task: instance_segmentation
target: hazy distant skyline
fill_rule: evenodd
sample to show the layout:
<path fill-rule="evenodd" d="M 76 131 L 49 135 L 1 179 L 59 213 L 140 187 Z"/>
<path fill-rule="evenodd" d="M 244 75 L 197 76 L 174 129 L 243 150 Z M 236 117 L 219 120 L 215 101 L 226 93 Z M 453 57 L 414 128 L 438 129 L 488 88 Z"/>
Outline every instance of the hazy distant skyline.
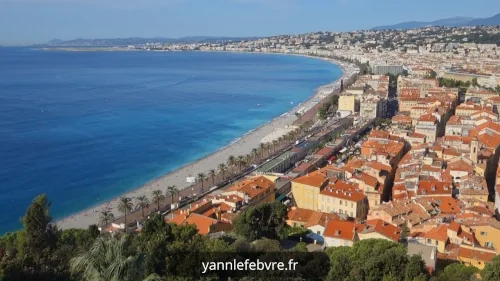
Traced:
<path fill-rule="evenodd" d="M 43 43 L 56 38 L 66 40 L 78 38 L 159 37 L 212 36 L 268 36 L 282 34 L 293 34 L 317 31 L 345 31 L 371 28 L 375 26 L 391 24 L 407 21 L 429 21 L 457 16 L 478 17 L 489 17 L 500 12 L 500 0 L 467 1 L 443 0 L 400 1 L 390 0 L 120 0 L 0 0 L 0 43 L 22 44 L 27 43 Z"/>

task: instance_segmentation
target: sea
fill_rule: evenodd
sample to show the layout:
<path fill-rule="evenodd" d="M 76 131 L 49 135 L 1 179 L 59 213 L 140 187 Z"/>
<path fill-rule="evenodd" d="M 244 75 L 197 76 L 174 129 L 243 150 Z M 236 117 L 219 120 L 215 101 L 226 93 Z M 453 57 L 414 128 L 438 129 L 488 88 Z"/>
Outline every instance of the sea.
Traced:
<path fill-rule="evenodd" d="M 47 51 L 30 48 L 0 47 L 0 233 L 21 229 L 20 219 L 34 197 L 44 192 L 51 202 L 50 215 L 56 220 L 106 201 L 227 145 L 247 132 L 279 116 L 309 98 L 318 87 L 337 79 L 343 73 L 339 67 L 326 61 L 297 56 L 236 53 L 184 52 L 143 52 Z"/>

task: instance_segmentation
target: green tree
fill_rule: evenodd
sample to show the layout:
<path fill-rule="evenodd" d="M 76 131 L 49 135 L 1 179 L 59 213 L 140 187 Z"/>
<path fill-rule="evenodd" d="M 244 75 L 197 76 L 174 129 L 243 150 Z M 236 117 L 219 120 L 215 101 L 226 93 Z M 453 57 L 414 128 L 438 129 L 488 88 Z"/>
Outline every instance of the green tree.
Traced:
<path fill-rule="evenodd" d="M 162 280 L 159 276 L 151 272 L 150 267 L 150 256 L 144 253 L 134 254 L 130 246 L 129 240 L 126 235 L 122 235 L 119 240 L 109 236 L 99 237 L 92 246 L 90 250 L 82 254 L 71 259 L 70 264 L 70 268 L 73 278 L 83 281 L 115 281 Z"/>
<path fill-rule="evenodd" d="M 409 259 L 405 269 L 405 281 L 413 281 L 418 278 L 422 278 L 421 275 L 425 278 L 424 272 L 426 272 L 426 267 L 424 262 L 421 257 L 417 255 L 412 255 Z"/>
<path fill-rule="evenodd" d="M 261 238 L 277 239 L 283 231 L 285 224 L 285 218 L 287 211 L 286 206 L 278 202 L 273 203 L 268 203 L 252 206 L 242 211 L 239 215 L 233 222 L 233 231 L 238 235 L 245 237 L 251 241 Z"/>
<path fill-rule="evenodd" d="M 478 78 L 472 78 L 472 80 L 471 85 L 474 86 L 479 86 L 477 79 Z"/>
<path fill-rule="evenodd" d="M 255 240 L 252 244 L 252 250 L 256 252 L 279 252 L 281 251 L 281 247 L 278 241 L 265 238 L 261 238 L 263 239 Z"/>
<path fill-rule="evenodd" d="M 245 157 L 244 161 L 246 165 L 247 164 L 250 164 L 252 161 L 252 155 L 250 154 L 246 154 Z"/>
<path fill-rule="evenodd" d="M 496 256 L 494 259 L 485 266 L 481 273 L 482 280 L 485 281 L 495 281 L 500 280 L 500 256 Z"/>
<path fill-rule="evenodd" d="M 446 266 L 444 269 L 438 276 L 437 280 L 440 281 L 456 281 L 471 280 L 471 279 L 475 274 L 479 272 L 479 271 L 480 270 L 475 267 L 471 266 L 466 266 L 462 264 L 456 263 Z"/>
<path fill-rule="evenodd" d="M 174 200 L 175 202 L 174 197 L 179 194 L 179 191 L 175 185 L 171 185 L 173 186 L 168 186 L 167 188 L 167 192 L 171 197 L 171 201 L 173 204 Z"/>
<path fill-rule="evenodd" d="M 245 160 L 245 157 L 241 155 L 237 157 L 236 163 L 239 167 L 239 172 L 243 171 L 242 170 L 242 166 L 243 166 L 245 162 L 244 158 Z"/>
<path fill-rule="evenodd" d="M 292 248 L 292 251 L 297 252 L 308 252 L 307 245 L 306 243 L 302 242 L 299 243 Z"/>
<path fill-rule="evenodd" d="M 382 279 L 382 281 L 398 281 L 393 275 L 392 273 L 387 274 L 389 275 L 384 275 Z"/>
<path fill-rule="evenodd" d="M 215 181 L 216 171 L 214 169 L 210 169 L 208 174 L 211 179 L 212 185 L 212 186 L 215 185 Z"/>
<path fill-rule="evenodd" d="M 150 202 L 147 196 L 145 195 L 143 195 L 136 198 L 136 204 L 141 210 L 142 217 L 144 217 L 144 209 L 148 207 L 150 204 Z"/>
<path fill-rule="evenodd" d="M 129 197 L 120 197 L 118 207 L 118 211 L 119 211 L 124 214 L 124 221 L 125 227 L 125 231 L 126 233 L 128 228 L 127 225 L 127 214 L 132 210 L 133 206 L 132 199 Z"/>
<path fill-rule="evenodd" d="M 274 153 L 276 151 L 276 147 L 278 144 L 278 140 L 274 139 L 272 142 L 273 150 Z"/>
<path fill-rule="evenodd" d="M 164 200 L 165 202 L 166 197 L 165 196 L 161 190 L 154 190 L 152 193 L 152 200 L 153 204 L 157 204 L 157 210 L 160 210 L 160 205 Z"/>
<path fill-rule="evenodd" d="M 218 170 L 220 174 L 221 172 L 223 180 L 225 179 L 225 173 L 227 172 L 227 168 L 226 164 L 222 163 L 218 165 Z"/>
<path fill-rule="evenodd" d="M 400 241 L 406 242 L 407 240 L 408 235 L 409 233 L 409 229 L 407 225 L 407 222 L 405 221 L 401 228 Z"/>
<path fill-rule="evenodd" d="M 227 166 L 231 168 L 231 174 L 233 174 L 233 167 L 234 167 L 236 163 L 236 159 L 235 156 L 231 155 L 230 155 L 227 160 Z"/>
<path fill-rule="evenodd" d="M 340 246 L 342 247 L 331 247 L 326 249 L 326 253 L 330 259 L 330 269 L 328 274 L 325 280 L 332 281 L 342 281 L 348 276 L 349 276 L 352 269 L 353 263 L 351 260 L 351 256 L 352 252 L 350 247 Z"/>
<path fill-rule="evenodd" d="M 54 249 L 57 241 L 56 234 L 57 230 L 55 226 L 51 225 L 51 218 L 49 214 L 50 203 L 45 195 L 43 194 L 38 196 L 33 200 L 31 205 L 27 208 L 25 216 L 22 219 L 25 231 L 25 241 L 23 252 L 25 255 L 32 258 L 34 263 L 40 265 L 47 261 Z"/>
<path fill-rule="evenodd" d="M 102 225 L 106 225 L 115 220 L 114 214 L 111 211 L 107 210 L 102 210 L 100 214 L 99 220 L 99 224 Z"/>
<path fill-rule="evenodd" d="M 253 161 L 255 162 L 259 154 L 259 153 L 257 148 L 253 148 L 251 152 L 252 158 L 253 156 Z"/>
<path fill-rule="evenodd" d="M 201 189 L 203 192 L 204 186 L 204 182 L 206 178 L 206 175 L 203 173 L 198 173 L 197 176 L 198 181 L 201 183 Z"/>

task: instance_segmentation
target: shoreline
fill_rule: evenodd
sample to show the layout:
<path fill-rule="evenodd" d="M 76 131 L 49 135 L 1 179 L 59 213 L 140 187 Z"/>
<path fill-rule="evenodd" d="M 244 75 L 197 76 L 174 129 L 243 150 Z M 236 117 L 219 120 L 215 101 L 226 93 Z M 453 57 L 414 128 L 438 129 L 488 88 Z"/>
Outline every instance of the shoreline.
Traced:
<path fill-rule="evenodd" d="M 262 139 L 278 131 L 290 126 L 298 119 L 294 113 L 301 109 L 305 109 L 304 113 L 309 110 L 331 93 L 340 87 L 340 79 L 346 81 L 357 73 L 351 70 L 352 65 L 332 59 L 299 54 L 272 53 L 255 53 L 261 54 L 294 55 L 323 60 L 336 65 L 341 69 L 342 73 L 337 79 L 316 88 L 311 96 L 305 100 L 284 113 L 234 139 L 224 146 L 202 157 L 178 167 L 170 172 L 162 175 L 128 191 L 119 194 L 110 199 L 105 202 L 96 204 L 83 210 L 64 217 L 55 221 L 55 223 L 60 229 L 77 228 L 85 228 L 89 225 L 97 223 L 101 210 L 107 208 L 112 211 L 117 219 L 121 217 L 121 213 L 117 212 L 118 199 L 123 196 L 134 197 L 145 195 L 151 198 L 152 191 L 158 189 L 165 191 L 169 185 L 174 185 L 181 191 L 188 188 L 192 185 L 186 182 L 186 177 L 191 176 L 195 176 L 199 173 L 203 173 L 207 174 L 210 169 L 216 169 L 218 164 L 225 163 L 230 154 L 235 156 L 249 154 L 253 148 L 258 147 Z M 232 52 L 235 53 L 254 53 L 256 52 Z M 213 52 L 224 52 L 222 51 L 210 51 Z M 170 197 L 166 194 L 168 201 Z"/>

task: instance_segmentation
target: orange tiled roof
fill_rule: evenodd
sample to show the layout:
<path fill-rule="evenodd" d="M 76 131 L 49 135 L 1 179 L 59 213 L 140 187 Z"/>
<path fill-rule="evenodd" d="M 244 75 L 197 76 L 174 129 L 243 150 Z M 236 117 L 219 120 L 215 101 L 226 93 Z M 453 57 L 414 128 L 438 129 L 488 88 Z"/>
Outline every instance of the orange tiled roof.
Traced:
<path fill-rule="evenodd" d="M 329 183 L 324 189 L 320 191 L 320 194 L 350 201 L 359 202 L 365 198 L 365 194 L 359 188 L 358 184 L 352 183 L 348 183 L 341 180 L 333 179 Z"/>
<path fill-rule="evenodd" d="M 448 226 L 443 224 L 433 228 L 426 233 L 424 234 L 424 238 L 429 239 L 445 242 L 448 240 L 447 232 Z"/>
<path fill-rule="evenodd" d="M 454 221 L 451 221 L 448 228 L 449 229 L 457 233 L 459 232 L 461 228 L 460 229 L 460 224 Z"/>
<path fill-rule="evenodd" d="M 388 139 L 390 135 L 388 132 L 384 131 L 376 130 L 372 130 L 369 135 L 368 138 L 373 138 Z"/>
<path fill-rule="evenodd" d="M 461 120 L 462 120 L 460 116 L 456 115 L 454 115 L 450 117 L 447 123 L 447 125 L 459 125 L 461 124 Z"/>
<path fill-rule="evenodd" d="M 313 172 L 298 178 L 294 179 L 292 182 L 316 187 L 320 188 L 328 179 L 327 176 L 319 171 L 315 171 Z"/>
<path fill-rule="evenodd" d="M 473 173 L 474 169 L 474 167 L 465 161 L 463 160 L 458 160 L 448 163 L 448 164 L 447 168 L 451 171 L 462 171 L 470 173 Z"/>
<path fill-rule="evenodd" d="M 434 115 L 430 114 L 425 114 L 421 116 L 418 119 L 418 121 L 423 122 L 436 122 L 436 117 Z"/>
<path fill-rule="evenodd" d="M 256 177 L 247 178 L 241 181 L 228 188 L 226 191 L 235 191 L 244 192 L 249 198 L 253 198 L 262 193 L 266 192 L 267 190 L 274 189 L 274 184 L 275 183 L 263 176 L 254 176 Z"/>
<path fill-rule="evenodd" d="M 458 257 L 464 258 L 471 259 L 484 262 L 486 263 L 491 261 L 496 255 L 495 253 L 488 252 L 483 250 L 480 248 L 471 249 L 463 247 L 460 247 L 459 251 L 458 252 Z"/>
<path fill-rule="evenodd" d="M 411 124 L 412 122 L 412 121 L 411 117 L 404 115 L 397 115 L 392 117 L 392 123 L 397 124 L 401 123 L 404 124 Z"/>
<path fill-rule="evenodd" d="M 184 224 L 191 224 L 195 225 L 198 230 L 199 234 L 207 234 L 211 231 L 209 231 L 210 226 L 218 223 L 219 221 L 215 219 L 204 216 L 198 214 L 192 213 L 187 218 L 183 223 Z"/>
<path fill-rule="evenodd" d="M 355 222 L 349 221 L 330 220 L 327 224 L 324 231 L 323 236 L 328 237 L 344 240 L 354 241 L 355 237 L 356 230 L 362 230 L 364 226 L 356 224 Z"/>
<path fill-rule="evenodd" d="M 418 182 L 418 187 L 417 194 L 420 195 L 427 195 L 429 196 L 441 194 L 449 195 L 451 198 L 451 186 L 449 183 L 432 180 L 422 180 Z"/>
<path fill-rule="evenodd" d="M 378 219 L 373 219 L 375 220 L 369 220 L 365 222 L 365 226 L 364 230 L 359 233 L 366 233 L 375 232 L 380 234 L 395 242 L 398 242 L 401 234 L 401 229 L 391 224 L 387 223 L 382 220 Z"/>

